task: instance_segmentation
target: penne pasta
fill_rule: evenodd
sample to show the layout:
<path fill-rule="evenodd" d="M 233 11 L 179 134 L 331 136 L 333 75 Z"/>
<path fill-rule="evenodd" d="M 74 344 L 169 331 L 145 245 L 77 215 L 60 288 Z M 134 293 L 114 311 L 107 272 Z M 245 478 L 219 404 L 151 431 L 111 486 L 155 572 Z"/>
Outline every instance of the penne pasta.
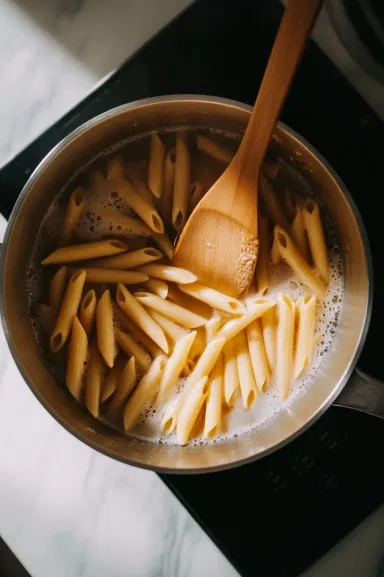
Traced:
<path fill-rule="evenodd" d="M 287 219 L 281 206 L 278 198 L 268 180 L 262 173 L 260 176 L 260 185 L 259 190 L 261 199 L 262 199 L 267 212 L 271 220 L 274 224 L 279 226 L 285 230 L 289 230 L 289 227 Z"/>
<path fill-rule="evenodd" d="M 216 337 L 218 331 L 222 324 L 222 320 L 221 316 L 216 312 L 218 311 L 214 311 L 212 318 L 208 320 L 205 326 L 206 336 L 206 343 L 208 343 Z"/>
<path fill-rule="evenodd" d="M 191 177 L 191 161 L 187 143 L 187 138 L 185 134 L 178 134 L 176 137 L 176 157 L 175 172 L 174 189 L 172 213 L 172 223 L 174 228 L 179 232 L 183 227 L 187 218 L 187 210 Z"/>
<path fill-rule="evenodd" d="M 172 389 L 175 387 L 185 364 L 186 364 L 191 347 L 196 336 L 196 331 L 187 334 L 176 343 L 172 353 L 168 360 L 163 373 L 158 396 L 158 402 L 163 403 L 167 398 Z"/>
<path fill-rule="evenodd" d="M 148 174 L 148 185 L 155 197 L 158 198 L 162 197 L 164 174 L 164 162 L 165 148 L 159 136 L 156 132 L 153 132 L 150 137 L 150 152 Z"/>
<path fill-rule="evenodd" d="M 167 300 L 150 293 L 144 292 L 138 292 L 134 294 L 136 300 L 144 306 L 158 312 L 180 325 L 186 328 L 194 328 L 206 324 L 206 319 Z"/>
<path fill-rule="evenodd" d="M 52 253 L 42 261 L 42 265 L 67 263 L 88 260 L 95 258 L 117 254 L 124 252 L 128 249 L 127 245 L 120 240 L 110 239 L 78 245 L 73 245 L 59 248 Z"/>
<path fill-rule="evenodd" d="M 204 135 L 198 134 L 196 137 L 196 144 L 198 149 L 207 154 L 213 158 L 225 164 L 229 164 L 234 156 L 231 150 L 230 150 L 224 146 L 219 144 L 214 140 Z"/>
<path fill-rule="evenodd" d="M 209 389 L 206 401 L 206 405 L 204 429 L 204 437 L 209 438 L 214 437 L 219 431 L 221 422 L 223 398 L 223 378 L 224 368 L 223 355 L 220 355 L 212 372 L 209 384 Z"/>
<path fill-rule="evenodd" d="M 292 379 L 293 361 L 294 332 L 295 314 L 295 304 L 289 295 L 285 294 L 279 294 L 277 301 L 278 316 L 277 339 L 276 374 L 277 383 L 279 388 L 281 400 L 285 400 L 288 396 Z"/>
<path fill-rule="evenodd" d="M 127 330 L 134 338 L 137 341 L 146 349 L 147 349 L 153 358 L 163 353 L 159 346 L 130 319 L 114 302 L 113 304 L 113 312 L 115 321 L 119 328 L 123 328 Z"/>
<path fill-rule="evenodd" d="M 101 403 L 103 403 L 107 400 L 113 395 L 117 388 L 118 381 L 124 364 L 121 358 L 118 358 L 115 362 L 113 368 L 109 370 L 109 371 L 102 385 L 100 400 Z"/>
<path fill-rule="evenodd" d="M 191 374 L 195 367 L 195 363 L 192 359 L 188 358 L 182 370 L 181 375 L 183 377 L 187 377 Z"/>
<path fill-rule="evenodd" d="M 145 333 L 167 354 L 169 350 L 167 341 L 164 332 L 157 322 L 150 316 L 146 310 L 140 303 L 128 290 L 123 284 L 119 283 L 117 287 L 116 298 L 117 303 L 120 307 L 139 327 Z M 162 302 L 165 302 L 161 299 Z"/>
<path fill-rule="evenodd" d="M 217 360 L 223 349 L 225 342 L 225 338 L 217 338 L 209 343 L 198 360 L 194 369 L 185 382 L 184 388 L 177 398 L 176 401 L 169 406 L 165 413 L 161 423 L 161 429 L 164 434 L 169 434 L 175 430 L 179 414 L 186 398 L 197 383 L 203 378 L 209 376 Z"/>
<path fill-rule="evenodd" d="M 67 266 L 61 266 L 57 271 L 53 277 L 50 283 L 49 288 L 49 303 L 52 309 L 52 314 L 55 320 L 56 318 L 61 306 L 67 282 Z"/>
<path fill-rule="evenodd" d="M 217 332 L 217 337 L 223 337 L 229 340 L 233 338 L 243 330 L 252 322 L 256 319 L 263 316 L 268 310 L 275 306 L 275 302 L 272 298 L 264 297 L 257 297 L 252 299 L 248 304 L 248 310 L 247 314 L 229 321 Z"/>
<path fill-rule="evenodd" d="M 247 337 L 249 354 L 257 388 L 260 393 L 266 390 L 270 376 L 264 342 L 259 319 L 257 319 L 246 327 L 246 333 Z"/>
<path fill-rule="evenodd" d="M 205 193 L 202 183 L 198 180 L 196 180 L 191 183 L 190 188 L 190 194 L 188 204 L 189 213 L 190 211 L 191 213 L 203 197 Z"/>
<path fill-rule="evenodd" d="M 103 379 L 103 373 L 104 371 L 103 362 L 97 346 L 96 345 L 91 348 L 85 380 L 85 405 L 91 414 L 96 418 L 99 416 L 99 410 L 101 390 Z"/>
<path fill-rule="evenodd" d="M 160 248 L 161 250 L 164 254 L 169 260 L 172 260 L 174 252 L 174 246 L 173 244 L 167 236 L 166 234 L 151 233 L 151 236 L 155 242 Z"/>
<path fill-rule="evenodd" d="M 208 305 L 202 301 L 195 298 L 181 291 L 179 287 L 174 284 L 170 284 L 168 288 L 168 299 L 180 306 L 189 310 L 194 313 L 207 319 L 211 318 L 212 312 L 212 308 Z"/>
<path fill-rule="evenodd" d="M 77 187 L 72 193 L 69 199 L 61 233 L 59 239 L 59 246 L 66 245 L 71 239 L 76 228 L 77 223 L 84 209 L 85 205 L 85 190 L 81 187 Z"/>
<path fill-rule="evenodd" d="M 327 285 L 329 280 L 328 259 L 327 249 L 326 245 L 324 232 L 318 203 L 309 197 L 304 203 L 303 210 L 304 224 L 307 232 L 309 244 L 313 262 L 315 267 L 319 272 L 322 279 Z"/>
<path fill-rule="evenodd" d="M 132 269 L 163 258 L 163 254 L 157 249 L 150 246 L 130 252 L 126 252 L 116 256 L 109 257 L 95 261 L 96 268 L 117 269 Z"/>
<path fill-rule="evenodd" d="M 243 401 L 244 408 L 248 409 L 253 403 L 258 395 L 257 388 L 250 358 L 247 339 L 245 331 L 242 331 L 236 336 L 234 345 L 235 349 L 241 396 Z"/>
<path fill-rule="evenodd" d="M 115 333 L 115 337 L 116 341 L 120 348 L 124 351 L 127 356 L 134 356 L 136 360 L 138 366 L 146 372 L 151 364 L 151 358 L 147 351 L 130 335 L 120 329 L 116 329 Z"/>
<path fill-rule="evenodd" d="M 274 235 L 277 243 L 278 243 L 281 256 L 285 260 L 295 273 L 301 282 L 309 288 L 322 299 L 326 292 L 326 287 L 322 279 L 316 276 L 312 268 L 305 260 L 285 231 L 279 227 L 275 227 Z"/>
<path fill-rule="evenodd" d="M 193 297 L 198 300 L 205 302 L 213 308 L 225 311 L 233 315 L 242 314 L 246 313 L 246 309 L 242 302 L 234 298 L 228 296 L 214 289 L 205 286 L 198 282 L 194 282 L 191 284 L 179 284 L 179 289 L 183 292 Z"/>
<path fill-rule="evenodd" d="M 73 320 L 77 313 L 86 277 L 85 271 L 80 271 L 71 276 L 64 295 L 60 309 L 50 341 L 50 348 L 53 353 L 55 353 L 60 350 L 65 343 L 68 337 L 72 327 Z"/>
<path fill-rule="evenodd" d="M 147 402 L 151 401 L 157 393 L 166 363 L 166 355 L 161 355 L 153 361 L 148 371 L 136 388 L 127 403 L 124 412 L 124 429 L 127 431 L 131 429 L 136 423 L 140 414 Z"/>
<path fill-rule="evenodd" d="M 191 272 L 184 269 L 172 266 L 161 264 L 147 264 L 140 267 L 136 269 L 136 270 L 146 274 L 150 277 L 170 282 L 174 282 L 179 284 L 183 284 L 194 283 L 198 278 Z"/>
<path fill-rule="evenodd" d="M 120 197 L 124 199 L 135 212 L 149 227 L 153 231 L 160 234 L 164 233 L 164 224 L 159 214 L 152 204 L 143 198 L 139 193 L 125 177 L 124 174 L 124 166 L 122 156 L 118 155 L 109 162 L 108 169 L 108 179 L 116 190 Z"/>
<path fill-rule="evenodd" d="M 262 295 L 267 291 L 270 285 L 269 256 L 269 240 L 268 219 L 260 215 L 259 216 L 259 253 L 255 273 L 257 281 L 257 285 L 258 293 Z"/>
<path fill-rule="evenodd" d="M 309 260 L 309 253 L 307 235 L 305 228 L 303 212 L 302 208 L 298 204 L 295 209 L 295 213 L 293 221 L 291 227 L 292 238 L 301 254 L 308 263 Z"/>
<path fill-rule="evenodd" d="M 102 283 L 109 284 L 114 284 L 121 283 L 129 285 L 142 283 L 148 280 L 148 275 L 142 272 L 127 270 L 88 267 L 85 268 L 87 275 L 87 282 L 98 284 Z"/>
<path fill-rule="evenodd" d="M 80 305 L 79 319 L 88 337 L 92 331 L 95 319 L 95 313 L 97 300 L 96 298 L 96 294 L 94 290 L 89 290 L 83 298 Z"/>
<path fill-rule="evenodd" d="M 88 342 L 86 334 L 78 318 L 75 316 L 73 320 L 70 343 L 68 349 L 68 360 L 66 372 L 66 385 L 71 394 L 78 400 L 80 396 L 82 383 L 82 378 L 84 370 L 84 366 L 86 359 Z"/>
<path fill-rule="evenodd" d="M 166 335 L 175 343 L 180 339 L 184 337 L 187 331 L 179 325 L 155 310 L 148 310 L 150 315 L 157 323 L 163 330 Z"/>
<path fill-rule="evenodd" d="M 154 207 L 155 205 L 155 198 L 151 190 L 148 186 L 146 182 L 141 178 L 139 174 L 139 170 L 137 164 L 129 163 L 126 167 L 126 172 L 128 176 L 128 179 L 139 194 L 147 203 Z"/>
<path fill-rule="evenodd" d="M 260 320 L 263 340 L 269 369 L 270 373 L 273 373 L 275 371 L 276 361 L 276 338 L 277 324 L 276 309 L 272 308 L 262 316 Z"/>
<path fill-rule="evenodd" d="M 101 297 L 96 307 L 96 323 L 97 341 L 100 353 L 109 367 L 113 367 L 115 352 L 115 342 L 113 320 L 113 314 L 112 303 L 109 290 L 106 290 Z"/>
<path fill-rule="evenodd" d="M 193 388 L 186 397 L 183 405 L 180 411 L 177 422 L 177 439 L 180 445 L 187 445 L 191 431 L 208 394 L 209 386 L 207 377 L 203 377 Z"/>
<path fill-rule="evenodd" d="M 164 173 L 164 181 L 163 192 L 160 201 L 160 211 L 164 218 L 167 223 L 171 223 L 172 217 L 172 208 L 174 187 L 175 171 L 176 155 L 175 148 L 171 148 L 167 153 L 165 158 Z"/>
<path fill-rule="evenodd" d="M 293 378 L 296 379 L 303 376 L 308 368 L 311 364 L 315 346 L 315 325 L 316 303 L 316 295 L 307 295 L 299 298 L 296 302 L 296 308 L 297 324 L 294 363 Z"/>
<path fill-rule="evenodd" d="M 100 218 L 102 226 L 112 231 L 115 236 L 119 234 L 125 237 L 129 236 L 132 237 L 149 237 L 155 234 L 149 226 L 139 218 L 124 214 L 115 209 L 103 206 L 96 209 L 95 212 L 95 216 Z M 99 255 L 102 256 L 109 256 L 108 255 Z"/>
<path fill-rule="evenodd" d="M 107 419 L 116 420 L 118 416 L 129 396 L 135 387 L 136 383 L 136 365 L 135 358 L 133 355 L 126 363 L 119 376 L 116 390 L 111 400 L 107 413 Z"/>
<path fill-rule="evenodd" d="M 168 286 L 166 282 L 162 280 L 155 278 L 150 278 L 142 284 L 146 288 L 148 292 L 151 292 L 164 299 L 167 298 L 168 292 Z"/>
<path fill-rule="evenodd" d="M 272 244 L 270 257 L 273 265 L 278 265 L 281 259 L 281 257 L 280 248 L 277 237 L 274 233 Z"/>
<path fill-rule="evenodd" d="M 236 397 L 240 387 L 236 355 L 233 339 L 225 344 L 223 351 L 224 359 L 224 396 L 227 407 L 232 408 L 236 399 Z"/>
<path fill-rule="evenodd" d="M 207 343 L 206 340 L 206 332 L 203 327 L 197 329 L 197 333 L 195 338 L 190 352 L 189 357 L 193 362 L 197 361 L 198 357 L 200 357 L 205 348 Z"/>

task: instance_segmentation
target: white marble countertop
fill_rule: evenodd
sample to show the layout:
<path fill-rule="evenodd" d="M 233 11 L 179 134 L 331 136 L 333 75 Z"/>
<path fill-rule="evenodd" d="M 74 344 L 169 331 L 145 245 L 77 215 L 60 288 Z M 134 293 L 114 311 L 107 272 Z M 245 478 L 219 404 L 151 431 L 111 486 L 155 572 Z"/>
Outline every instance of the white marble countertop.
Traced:
<path fill-rule="evenodd" d="M 7 348 L 4 335 L 0 329 L 0 534 L 33 577 L 99 577 L 143 576 L 186 577 L 209 576 L 233 577 L 238 574 L 155 474 L 123 465 L 95 452 L 72 437 L 41 407 L 21 378 Z M 98 82 L 179 11 L 189 4 L 190 0 L 92 0 L 0 0 L 0 76 L 2 83 L 0 94 L 0 165 L 4 163 L 85 95 Z M 373 577 L 379 556 L 383 551 L 384 509 L 380 509 L 306 573 L 306 577 Z M 327 38 L 326 49 L 342 67 L 345 74 L 358 83 L 361 91 L 370 95 L 372 104 L 383 115 L 383 91 L 357 69 L 332 36 Z M 324 17 L 315 33 L 321 44 L 327 26 Z M 0 218 L 0 241 L 5 231 L 5 221 Z"/>

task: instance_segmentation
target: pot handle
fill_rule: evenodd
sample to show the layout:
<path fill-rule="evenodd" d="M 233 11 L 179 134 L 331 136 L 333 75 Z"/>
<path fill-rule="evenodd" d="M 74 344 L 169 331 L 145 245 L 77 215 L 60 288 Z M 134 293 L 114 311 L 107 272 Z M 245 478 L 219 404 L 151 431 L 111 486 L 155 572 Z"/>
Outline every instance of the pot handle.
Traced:
<path fill-rule="evenodd" d="M 333 403 L 335 406 L 339 406 L 356 410 L 384 419 L 384 382 L 381 381 L 356 368 L 342 391 Z"/>

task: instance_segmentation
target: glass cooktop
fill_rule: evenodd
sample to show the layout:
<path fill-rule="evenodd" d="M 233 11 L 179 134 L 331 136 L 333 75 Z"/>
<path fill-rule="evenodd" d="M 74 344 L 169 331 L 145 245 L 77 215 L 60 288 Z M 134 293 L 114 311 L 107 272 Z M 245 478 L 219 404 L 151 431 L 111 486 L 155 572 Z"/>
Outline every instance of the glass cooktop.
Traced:
<path fill-rule="evenodd" d="M 345 409 L 331 408 L 312 428 L 292 443 L 266 459 L 230 471 L 200 476 L 160 476 L 187 508 L 243 576 L 292 577 L 301 572 L 332 546 L 384 500 L 384 460 L 378 450 L 384 444 L 384 428 L 378 420 Z M 112 107 L 141 98 L 172 93 L 195 93 L 217 95 L 253 104 L 282 12 L 279 0 L 199 0 L 140 50 L 101 86 L 0 170 L 0 210 L 7 218 L 27 178 L 46 153 L 67 134 L 88 119 Z M 384 379 L 381 330 L 384 315 L 382 218 L 377 199 L 382 193 L 384 125 L 317 46 L 310 42 L 282 114 L 282 119 L 314 145 L 336 170 L 347 185 L 361 212 L 366 225 L 373 255 L 376 290 L 371 325 L 359 366 Z"/>

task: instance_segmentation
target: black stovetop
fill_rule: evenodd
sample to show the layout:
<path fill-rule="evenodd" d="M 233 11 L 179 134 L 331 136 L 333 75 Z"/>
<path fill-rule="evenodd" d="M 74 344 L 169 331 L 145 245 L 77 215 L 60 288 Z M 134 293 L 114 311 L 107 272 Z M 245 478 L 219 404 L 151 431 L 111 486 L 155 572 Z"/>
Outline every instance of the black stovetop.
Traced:
<path fill-rule="evenodd" d="M 384 440 L 384 427 L 376 419 L 341 409 L 331 408 L 312 428 L 288 446 L 266 459 L 231 471 L 200 476 L 161 476 L 165 482 L 223 551 L 242 575 L 289 577 L 297 575 L 326 551 L 384 500 L 384 461 L 381 450 Z M 41 136 L 0 171 L 0 210 L 7 217 L 29 175 L 49 149 L 76 127 L 95 115 L 120 104 L 145 97 L 174 93 L 195 93 L 218 95 L 253 104 L 282 11 L 279 0 L 199 0 L 136 54 L 98 89 Z M 333 65 L 314 44 L 310 43 L 284 109 L 282 119 L 309 140 L 329 161 L 347 185 L 361 212 L 367 228 L 373 255 L 376 287 L 383 286 L 384 267 L 380 266 L 383 248 L 381 211 L 376 200 L 382 193 L 384 126 Z M 379 377 L 383 377 L 381 325 L 384 315 L 384 298 L 376 289 L 372 322 L 360 366 Z"/>

